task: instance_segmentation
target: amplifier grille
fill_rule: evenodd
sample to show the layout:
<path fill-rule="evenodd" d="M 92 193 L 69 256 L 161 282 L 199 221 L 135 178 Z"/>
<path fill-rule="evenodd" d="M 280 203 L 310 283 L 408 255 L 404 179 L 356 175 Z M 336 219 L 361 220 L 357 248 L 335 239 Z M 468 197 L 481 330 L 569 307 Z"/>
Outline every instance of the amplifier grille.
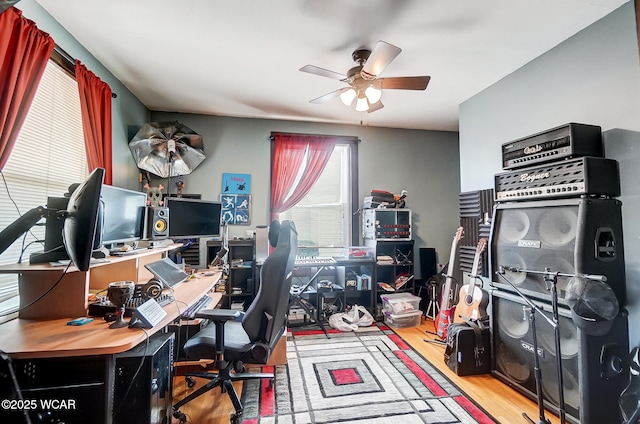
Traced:
<path fill-rule="evenodd" d="M 576 159 L 561 161 L 527 168 L 512 172 L 495 175 L 495 184 L 496 200 L 500 201 L 515 200 L 521 200 L 533 198 L 566 197 L 574 197 L 584 194 L 615 196 L 620 195 L 618 165 L 616 161 L 608 159 L 593 157 L 585 157 Z"/>

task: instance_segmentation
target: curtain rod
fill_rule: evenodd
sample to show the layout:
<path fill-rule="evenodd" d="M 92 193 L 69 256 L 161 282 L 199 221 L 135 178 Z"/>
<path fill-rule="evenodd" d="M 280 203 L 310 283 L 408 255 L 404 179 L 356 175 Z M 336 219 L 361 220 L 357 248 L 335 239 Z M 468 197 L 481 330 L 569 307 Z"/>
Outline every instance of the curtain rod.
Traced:
<path fill-rule="evenodd" d="M 63 68 L 64 71 L 74 78 L 76 77 L 75 72 L 75 59 L 57 44 L 54 44 L 54 48 L 51 54 L 51 59 L 56 63 Z M 112 92 L 112 98 L 116 98 L 117 94 L 114 92 Z"/>
<path fill-rule="evenodd" d="M 274 140 L 274 134 L 290 135 L 301 136 L 306 136 L 329 137 L 333 137 L 342 139 L 350 141 L 361 142 L 359 138 L 355 136 L 334 135 L 328 134 L 319 134 L 299 133 L 277 132 L 272 132 L 268 138 L 269 142 Z"/>

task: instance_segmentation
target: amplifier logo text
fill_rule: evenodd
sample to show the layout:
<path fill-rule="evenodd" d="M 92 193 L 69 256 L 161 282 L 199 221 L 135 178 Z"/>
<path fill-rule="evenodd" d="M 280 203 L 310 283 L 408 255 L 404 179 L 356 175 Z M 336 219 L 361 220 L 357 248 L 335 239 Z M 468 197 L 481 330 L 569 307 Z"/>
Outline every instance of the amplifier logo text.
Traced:
<path fill-rule="evenodd" d="M 548 172 L 541 172 L 543 173 L 534 174 L 524 173 L 520 175 L 520 181 L 523 182 L 533 182 L 537 180 L 540 180 L 545 179 L 550 177 L 550 173 Z"/>
<path fill-rule="evenodd" d="M 520 344 L 523 349 L 533 354 L 534 350 L 534 346 L 531 344 L 521 340 Z M 544 350 L 543 350 L 540 348 L 538 348 L 538 356 L 543 358 L 545 357 Z"/>
<path fill-rule="evenodd" d="M 541 246 L 541 241 L 539 240 L 527 240 L 521 239 L 523 240 L 518 240 L 518 247 L 533 248 L 540 248 Z"/>
<path fill-rule="evenodd" d="M 525 147 L 523 151 L 524 151 L 524 153 L 528 155 L 537 153 L 543 150 L 543 148 L 542 146 L 538 144 L 539 145 Z"/>

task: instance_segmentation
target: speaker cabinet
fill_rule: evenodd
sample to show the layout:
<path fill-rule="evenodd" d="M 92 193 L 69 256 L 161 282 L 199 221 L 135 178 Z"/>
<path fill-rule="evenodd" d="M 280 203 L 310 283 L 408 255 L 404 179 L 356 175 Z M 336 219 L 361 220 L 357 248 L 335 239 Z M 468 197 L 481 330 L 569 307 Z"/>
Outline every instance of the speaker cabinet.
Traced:
<path fill-rule="evenodd" d="M 618 398 L 629 381 L 628 354 L 629 349 L 627 313 L 624 309 L 615 320 L 610 331 L 602 336 L 588 335 L 573 324 L 569 308 L 559 307 L 559 318 L 565 409 L 568 421 L 584 424 L 620 423 L 622 420 L 618 405 Z M 491 296 L 492 375 L 533 400 L 537 402 L 534 366 L 534 351 L 533 334 L 529 317 L 528 306 L 520 296 L 494 289 Z M 554 328 L 536 312 L 535 324 L 545 407 L 557 414 L 559 405 L 558 372 Z M 549 303 L 536 302 L 548 317 L 552 317 L 552 309 Z"/>
<path fill-rule="evenodd" d="M 494 285 L 499 289 L 515 292 L 512 287 L 496 274 L 502 265 L 523 270 L 544 272 L 547 268 L 552 272 L 571 274 L 591 274 L 604 275 L 617 297 L 621 306 L 626 303 L 626 289 L 621 212 L 621 203 L 614 199 L 586 198 L 572 198 L 551 200 L 497 204 L 494 214 L 490 244 L 490 263 Z M 541 273 L 505 271 L 504 277 L 526 295 L 550 302 L 552 297 Z M 566 306 L 565 289 L 571 277 L 557 276 L 558 303 Z"/>
<path fill-rule="evenodd" d="M 149 338 L 148 345 L 144 342 L 129 351 L 115 355 L 115 364 L 113 412 L 113 423 L 142 424 L 165 424 L 171 422 L 172 406 L 172 377 L 174 345 L 174 333 L 156 333 Z"/>
<path fill-rule="evenodd" d="M 150 240 L 155 240 L 168 238 L 169 232 L 169 209 L 166 207 L 157 207 L 147 206 L 145 209 L 145 214 L 143 234 L 145 239 Z"/>

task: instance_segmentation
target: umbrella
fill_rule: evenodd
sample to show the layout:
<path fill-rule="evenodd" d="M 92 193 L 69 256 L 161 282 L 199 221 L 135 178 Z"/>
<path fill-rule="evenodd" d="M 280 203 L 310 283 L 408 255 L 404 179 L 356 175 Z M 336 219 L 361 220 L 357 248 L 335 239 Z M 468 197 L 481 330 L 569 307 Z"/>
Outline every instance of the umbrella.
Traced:
<path fill-rule="evenodd" d="M 189 174 L 205 159 L 202 137 L 186 126 L 178 121 L 172 122 L 153 122 L 144 124 L 129 143 L 129 147 L 138 167 L 164 178 Z"/>

